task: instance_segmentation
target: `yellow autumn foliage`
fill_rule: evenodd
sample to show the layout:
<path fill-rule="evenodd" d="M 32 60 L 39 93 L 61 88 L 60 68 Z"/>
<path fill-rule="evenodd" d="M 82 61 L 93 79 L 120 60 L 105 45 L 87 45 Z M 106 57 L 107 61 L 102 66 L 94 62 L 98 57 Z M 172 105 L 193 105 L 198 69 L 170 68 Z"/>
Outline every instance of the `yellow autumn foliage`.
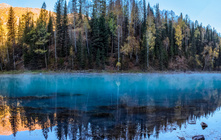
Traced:
<path fill-rule="evenodd" d="M 178 47 L 179 51 L 183 50 L 182 49 L 182 41 L 183 37 L 182 32 L 180 25 L 177 25 L 175 28 L 175 36 L 176 44 Z"/>

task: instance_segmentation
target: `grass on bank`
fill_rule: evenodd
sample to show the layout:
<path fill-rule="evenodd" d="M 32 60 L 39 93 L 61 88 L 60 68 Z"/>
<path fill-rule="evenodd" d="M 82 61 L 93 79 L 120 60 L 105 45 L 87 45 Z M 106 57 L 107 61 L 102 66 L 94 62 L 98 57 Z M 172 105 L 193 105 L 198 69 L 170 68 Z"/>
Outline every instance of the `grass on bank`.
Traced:
<path fill-rule="evenodd" d="M 189 74 L 194 73 L 221 73 L 221 71 L 150 71 L 134 70 L 127 70 L 123 71 L 123 70 L 118 71 L 116 70 L 98 70 L 93 69 L 89 70 L 20 70 L 4 71 L 0 71 L 0 75 L 7 74 L 31 74 L 48 73 L 172 73 L 170 74 L 177 73 L 185 73 Z"/>

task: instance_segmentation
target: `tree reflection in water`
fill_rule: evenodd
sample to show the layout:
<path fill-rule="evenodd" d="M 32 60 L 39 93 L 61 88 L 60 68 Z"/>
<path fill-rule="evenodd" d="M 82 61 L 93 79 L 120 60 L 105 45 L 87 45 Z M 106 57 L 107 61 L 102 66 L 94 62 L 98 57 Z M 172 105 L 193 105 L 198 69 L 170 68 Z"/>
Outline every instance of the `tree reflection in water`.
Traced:
<path fill-rule="evenodd" d="M 174 101 L 170 101 L 169 97 L 165 100 L 162 101 L 163 106 L 156 106 L 158 100 L 154 100 L 154 95 L 149 96 L 151 102 L 141 106 L 136 103 L 136 99 L 126 94 L 120 97 L 118 105 L 97 106 L 93 109 L 87 109 L 87 105 L 84 104 L 85 110 L 73 109 L 66 107 L 52 107 L 51 104 L 56 104 L 57 98 L 60 96 L 44 97 L 3 97 L 0 98 L 0 135 L 9 135 L 13 134 L 15 138 L 18 132 L 29 130 L 29 131 L 41 129 L 45 139 L 49 139 L 48 132 L 56 133 L 57 139 L 86 139 L 90 138 L 95 139 L 117 139 L 121 138 L 126 139 L 143 139 L 152 136 L 158 138 L 161 132 L 169 132 L 174 130 L 173 125 L 176 124 L 180 128 L 188 123 L 192 123 L 200 117 L 212 114 L 215 110 L 221 106 L 221 91 L 217 89 L 209 90 L 196 91 L 195 93 L 203 97 L 195 100 L 191 99 L 191 93 L 187 94 L 176 94 L 178 100 Z M 32 106 L 27 106 L 27 104 L 32 102 L 36 103 Z M 38 105 L 38 107 L 34 107 L 34 105 Z M 77 96 L 73 98 L 77 98 Z"/>

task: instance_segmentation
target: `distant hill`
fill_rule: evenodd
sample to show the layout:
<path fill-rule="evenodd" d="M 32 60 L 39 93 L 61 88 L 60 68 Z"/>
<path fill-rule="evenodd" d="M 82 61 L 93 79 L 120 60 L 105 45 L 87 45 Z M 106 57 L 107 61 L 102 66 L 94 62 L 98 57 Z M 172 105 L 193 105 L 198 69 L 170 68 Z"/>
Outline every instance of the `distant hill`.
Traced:
<path fill-rule="evenodd" d="M 10 5 L 5 3 L 1 3 L 0 6 L 0 8 L 8 8 L 12 6 Z"/>
<path fill-rule="evenodd" d="M 39 8 L 31 8 L 17 7 L 12 7 L 14 8 L 15 16 L 15 17 L 17 21 L 17 25 L 20 17 L 21 18 L 23 14 L 26 14 L 28 12 L 32 12 L 34 17 L 34 19 L 35 21 L 38 17 L 40 13 L 41 9 Z M 1 3 L 0 6 L 0 18 L 3 22 L 3 27 L 6 31 L 6 27 L 8 18 L 9 8 L 12 6 L 10 5 L 5 3 Z"/>

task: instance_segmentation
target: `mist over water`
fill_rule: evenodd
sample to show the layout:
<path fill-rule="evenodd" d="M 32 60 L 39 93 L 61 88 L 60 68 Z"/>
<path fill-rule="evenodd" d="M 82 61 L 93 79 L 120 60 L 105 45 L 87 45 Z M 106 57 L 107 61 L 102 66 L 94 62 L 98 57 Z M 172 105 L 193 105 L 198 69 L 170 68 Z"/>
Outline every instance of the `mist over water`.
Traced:
<path fill-rule="evenodd" d="M 16 136 L 16 139 L 22 139 L 25 134 L 36 139 L 81 139 L 148 139 L 177 139 L 177 136 L 183 136 L 190 139 L 194 134 L 204 134 L 206 138 L 220 137 L 221 129 L 217 124 L 221 122 L 218 118 L 221 114 L 219 110 L 221 103 L 221 74 L 69 74 L 34 74 L 0 75 L 0 124 L 0 138 L 9 139 Z M 209 125 L 208 129 L 202 130 L 200 124 L 202 120 L 206 121 Z M 35 130 L 30 133 L 37 133 L 39 136 L 34 136 L 27 132 L 31 130 Z M 196 133 L 191 133 L 191 131 L 196 131 Z"/>

